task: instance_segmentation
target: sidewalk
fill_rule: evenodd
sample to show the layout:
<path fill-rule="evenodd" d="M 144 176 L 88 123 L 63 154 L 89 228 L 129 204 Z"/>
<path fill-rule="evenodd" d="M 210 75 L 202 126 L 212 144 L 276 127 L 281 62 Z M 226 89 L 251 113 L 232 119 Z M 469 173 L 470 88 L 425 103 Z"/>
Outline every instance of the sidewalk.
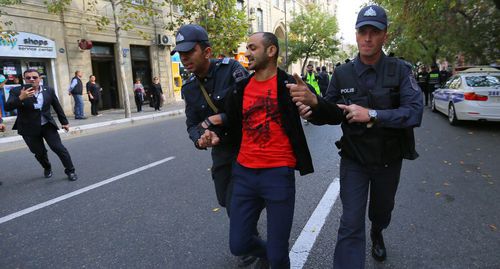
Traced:
<path fill-rule="evenodd" d="M 142 112 L 137 112 L 133 108 L 131 118 L 125 118 L 125 114 L 124 109 L 116 109 L 100 111 L 98 112 L 103 116 L 96 116 L 86 115 L 87 119 L 83 120 L 75 120 L 72 114 L 66 115 L 69 121 L 70 131 L 65 135 L 68 136 L 79 135 L 90 130 L 95 130 L 99 128 L 107 128 L 110 126 L 127 125 L 131 125 L 139 121 L 147 120 L 151 120 L 175 116 L 184 114 L 184 101 L 176 101 L 171 103 L 167 104 L 162 107 L 162 111 L 154 111 L 154 108 L 144 105 Z M 5 144 L 24 140 L 17 134 L 17 130 L 12 130 L 15 121 L 15 117 L 10 118 L 6 118 L 4 123 L 7 127 L 7 131 L 3 133 L 0 133 L 0 147 Z M 54 117 L 60 128 L 60 124 L 55 114 Z M 58 133 L 64 133 L 64 130 L 60 129 Z"/>

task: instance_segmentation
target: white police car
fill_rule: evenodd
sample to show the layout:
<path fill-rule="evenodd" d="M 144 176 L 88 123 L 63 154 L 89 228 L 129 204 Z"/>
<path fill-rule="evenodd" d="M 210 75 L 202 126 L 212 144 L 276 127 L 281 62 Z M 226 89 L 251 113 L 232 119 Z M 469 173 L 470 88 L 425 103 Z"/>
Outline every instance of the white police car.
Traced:
<path fill-rule="evenodd" d="M 431 105 L 434 112 L 438 111 L 448 115 L 449 123 L 455 125 L 462 120 L 485 121 L 500 121 L 500 70 L 488 67 L 472 67 L 459 72 L 448 80 L 444 87 L 437 89 L 433 92 L 433 99 Z"/>

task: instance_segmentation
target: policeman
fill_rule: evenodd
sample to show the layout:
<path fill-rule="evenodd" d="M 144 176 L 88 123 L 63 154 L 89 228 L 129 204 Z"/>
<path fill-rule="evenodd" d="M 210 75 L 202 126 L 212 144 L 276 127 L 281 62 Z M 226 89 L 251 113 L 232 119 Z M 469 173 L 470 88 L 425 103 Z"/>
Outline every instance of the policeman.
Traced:
<path fill-rule="evenodd" d="M 188 133 L 196 148 L 204 150 L 211 146 L 212 166 L 211 171 L 218 203 L 225 208 L 229 217 L 229 205 L 232 190 L 230 182 L 232 161 L 236 158 L 237 145 L 227 137 L 224 129 L 213 127 L 208 117 L 219 113 L 224 118 L 224 99 L 229 88 L 235 83 L 247 77 L 248 73 L 237 61 L 229 58 L 217 59 L 211 59 L 212 52 L 207 33 L 203 27 L 193 24 L 188 24 L 180 27 L 176 36 L 176 47 L 170 54 L 179 53 L 181 61 L 187 71 L 192 73 L 191 77 L 184 83 L 181 90 L 185 103 L 186 124 Z M 212 147 L 212 141 L 199 139 L 207 130 L 215 132 L 222 142 L 217 146 Z M 254 257 L 247 256 L 239 258 L 239 266 L 245 266 L 255 261 Z"/>
<path fill-rule="evenodd" d="M 308 93 L 305 89 L 291 88 L 291 95 L 299 107 L 300 113 L 314 124 L 342 124 L 343 136 L 336 144 L 340 150 L 340 193 L 343 209 L 334 256 L 334 268 L 364 268 L 365 257 L 365 215 L 368 196 L 370 197 L 369 208 L 369 218 L 371 222 L 372 255 L 378 262 L 386 259 L 386 250 L 382 234 L 382 230 L 388 227 L 394 205 L 394 199 L 399 181 L 403 158 L 414 159 L 418 156 L 414 147 L 413 127 L 420 126 L 423 111 L 422 96 L 409 64 L 399 59 L 386 56 L 381 49 L 387 38 L 387 18 L 385 10 L 379 6 L 371 5 L 360 10 L 355 27 L 359 54 L 353 61 L 336 68 L 328 89 L 327 94 L 324 98 Z"/>
<path fill-rule="evenodd" d="M 445 66 L 442 66 L 441 70 L 439 71 L 439 75 L 440 87 L 444 87 L 444 86 L 447 81 L 451 76 L 451 73 L 447 70 Z"/>
<path fill-rule="evenodd" d="M 312 64 L 308 64 L 306 68 L 307 68 L 307 71 L 303 78 L 303 80 L 312 86 L 318 95 L 321 94 L 320 88 L 319 85 L 319 80 L 318 76 L 314 71 L 313 65 Z"/>
<path fill-rule="evenodd" d="M 427 85 L 427 91 L 426 95 L 429 94 L 431 103 L 432 103 L 433 95 L 434 90 L 440 86 L 440 76 L 438 67 L 436 63 L 433 63 L 431 66 L 431 70 L 428 74 Z M 427 101 L 426 104 L 427 106 Z"/>
<path fill-rule="evenodd" d="M 327 74 L 327 70 L 326 66 L 322 66 L 321 68 L 321 72 L 318 73 L 319 81 L 319 85 L 322 97 L 326 95 L 326 93 L 330 79 L 330 77 L 328 73 Z"/>
<path fill-rule="evenodd" d="M 429 95 L 427 83 L 428 81 L 428 76 L 427 67 L 424 65 L 423 64 L 420 68 L 420 72 L 418 72 L 417 77 L 418 84 L 420 88 L 424 93 L 425 100 L 425 104 L 427 107 L 428 103 Z"/>

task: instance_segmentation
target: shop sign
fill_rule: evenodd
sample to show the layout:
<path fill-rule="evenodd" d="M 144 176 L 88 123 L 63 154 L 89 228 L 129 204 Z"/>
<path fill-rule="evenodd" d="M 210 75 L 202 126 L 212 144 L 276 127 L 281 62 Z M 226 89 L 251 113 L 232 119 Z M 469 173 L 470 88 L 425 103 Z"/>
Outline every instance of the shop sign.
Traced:
<path fill-rule="evenodd" d="M 4 35 L 0 35 L 0 56 L 9 57 L 43 58 L 56 58 L 56 47 L 54 41 L 44 37 L 35 34 L 23 32 L 17 32 L 19 34 L 8 37 L 4 31 Z"/>

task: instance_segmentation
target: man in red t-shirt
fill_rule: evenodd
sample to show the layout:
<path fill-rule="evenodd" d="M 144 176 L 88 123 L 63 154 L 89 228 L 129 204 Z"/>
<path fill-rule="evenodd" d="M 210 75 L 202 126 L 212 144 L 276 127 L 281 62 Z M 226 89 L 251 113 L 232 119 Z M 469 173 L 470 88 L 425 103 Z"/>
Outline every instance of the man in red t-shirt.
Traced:
<path fill-rule="evenodd" d="M 274 34 L 265 32 L 253 33 L 249 38 L 245 55 L 249 60 L 249 69 L 255 71 L 251 76 L 237 83 L 229 92 L 225 102 L 227 119 L 223 122 L 220 117 L 209 117 L 212 124 L 222 124 L 228 127 L 230 135 L 236 136 L 240 140 L 238 155 L 232 171 L 233 193 L 231 204 L 230 233 L 230 250 L 235 255 L 251 255 L 259 257 L 257 268 L 291 268 L 288 253 L 288 243 L 293 219 L 295 199 L 295 170 L 299 170 L 301 175 L 313 173 L 313 166 L 297 107 L 292 101 L 286 85 L 294 81 L 294 78 L 276 67 L 279 50 L 278 39 Z M 267 242 L 253 235 L 261 212 L 265 206 L 267 214 Z M 202 138 L 207 140 L 217 138 L 209 135 Z M 304 83 L 297 77 L 300 83 Z"/>

